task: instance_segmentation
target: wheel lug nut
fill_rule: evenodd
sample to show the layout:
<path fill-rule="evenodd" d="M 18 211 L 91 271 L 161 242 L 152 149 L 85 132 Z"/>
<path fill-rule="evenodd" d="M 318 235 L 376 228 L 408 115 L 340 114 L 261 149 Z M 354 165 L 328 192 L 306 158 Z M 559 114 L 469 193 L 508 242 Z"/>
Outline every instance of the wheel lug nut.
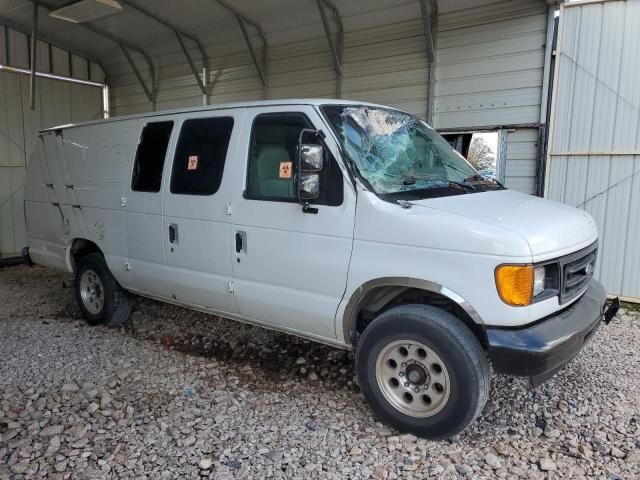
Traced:
<path fill-rule="evenodd" d="M 400 371 L 402 372 L 399 372 L 399 376 L 402 376 L 400 377 L 404 376 L 404 372 Z"/>
<path fill-rule="evenodd" d="M 410 382 L 405 382 L 404 385 L 407 389 L 408 388 L 410 384 L 408 383 Z"/>
<path fill-rule="evenodd" d="M 413 390 L 417 393 L 419 392 L 419 387 L 417 387 Z"/>
<path fill-rule="evenodd" d="M 408 366 L 407 365 L 407 363 L 406 362 L 402 362 L 401 366 L 404 367 Z"/>

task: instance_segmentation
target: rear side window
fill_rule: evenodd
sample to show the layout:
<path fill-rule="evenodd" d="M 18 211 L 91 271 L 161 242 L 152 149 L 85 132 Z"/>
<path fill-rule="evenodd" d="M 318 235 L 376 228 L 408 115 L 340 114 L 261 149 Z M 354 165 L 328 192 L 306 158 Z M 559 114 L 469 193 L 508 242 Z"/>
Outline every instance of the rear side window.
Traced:
<path fill-rule="evenodd" d="M 173 121 L 149 123 L 143 128 L 134 163 L 131 187 L 133 191 L 150 192 L 159 192 L 161 184 L 163 168 L 167 149 L 173 126 Z"/>
<path fill-rule="evenodd" d="M 217 117 L 215 118 L 192 119 L 184 122 L 181 130 L 174 160 L 170 189 L 171 193 L 195 195 L 212 195 L 220 188 L 226 156 L 233 126 L 233 117 Z"/>

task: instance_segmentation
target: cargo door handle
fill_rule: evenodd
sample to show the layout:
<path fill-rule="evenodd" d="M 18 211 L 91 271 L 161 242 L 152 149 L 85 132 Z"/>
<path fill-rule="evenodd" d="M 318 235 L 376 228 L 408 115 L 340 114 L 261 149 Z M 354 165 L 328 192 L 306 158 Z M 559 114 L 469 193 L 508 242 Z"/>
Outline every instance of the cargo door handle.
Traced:
<path fill-rule="evenodd" d="M 246 252 L 246 233 L 244 232 L 236 232 L 235 237 L 235 247 L 236 253 Z"/>
<path fill-rule="evenodd" d="M 176 244 L 178 240 L 178 228 L 176 224 L 170 224 L 169 227 L 169 243 L 174 244 Z"/>

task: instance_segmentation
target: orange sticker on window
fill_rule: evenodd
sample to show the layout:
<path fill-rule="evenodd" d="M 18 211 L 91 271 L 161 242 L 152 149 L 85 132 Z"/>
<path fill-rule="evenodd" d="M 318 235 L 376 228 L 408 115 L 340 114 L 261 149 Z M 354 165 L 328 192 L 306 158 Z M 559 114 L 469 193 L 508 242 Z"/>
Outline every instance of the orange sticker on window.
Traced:
<path fill-rule="evenodd" d="M 292 174 L 292 162 L 288 161 L 284 162 L 280 162 L 279 171 L 279 178 L 283 179 L 286 178 L 291 178 Z"/>
<path fill-rule="evenodd" d="M 198 167 L 198 156 L 196 155 L 192 155 L 188 157 L 188 162 L 187 169 L 190 170 L 196 170 Z"/>

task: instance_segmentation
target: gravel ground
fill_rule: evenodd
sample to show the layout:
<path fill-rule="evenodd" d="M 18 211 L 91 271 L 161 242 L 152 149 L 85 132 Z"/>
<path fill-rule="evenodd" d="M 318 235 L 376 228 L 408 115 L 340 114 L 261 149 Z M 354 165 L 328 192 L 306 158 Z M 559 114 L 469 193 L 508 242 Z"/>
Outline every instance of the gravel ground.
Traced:
<path fill-rule="evenodd" d="M 490 399 L 480 419 L 462 434 L 446 442 L 431 442 L 395 432 L 374 418 L 356 387 L 352 354 L 291 337 L 139 298 L 129 328 L 118 330 L 90 326 L 83 321 L 75 303 L 70 276 L 42 268 L 15 267 L 0 269 L 0 479 L 11 478 L 234 478 L 373 478 L 379 480 L 399 478 L 571 478 L 640 479 L 640 312 L 624 311 L 619 321 L 599 331 L 592 342 L 574 362 L 533 393 L 526 380 L 493 376 Z"/>

